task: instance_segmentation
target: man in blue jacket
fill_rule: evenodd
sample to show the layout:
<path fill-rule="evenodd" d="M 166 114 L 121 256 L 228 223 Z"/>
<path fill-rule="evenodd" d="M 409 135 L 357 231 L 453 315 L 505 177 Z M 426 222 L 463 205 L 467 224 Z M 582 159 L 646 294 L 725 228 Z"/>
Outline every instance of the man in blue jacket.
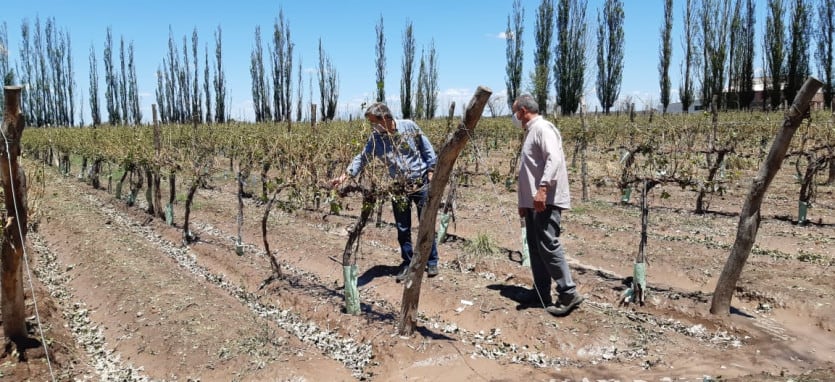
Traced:
<path fill-rule="evenodd" d="M 396 279 L 399 282 L 404 280 L 413 254 L 413 244 L 411 238 L 411 203 L 416 204 L 419 218 L 427 201 L 428 185 L 431 180 L 435 167 L 437 158 L 431 143 L 413 120 L 394 119 L 389 108 L 384 104 L 379 102 L 373 104 L 366 109 L 365 116 L 373 128 L 364 150 L 355 157 L 344 174 L 331 180 L 332 186 L 337 187 L 350 177 L 357 177 L 371 158 L 378 157 L 387 165 L 390 177 L 403 187 L 403 195 L 396 195 L 392 202 L 394 216 L 397 228 L 402 260 Z M 438 255 L 436 245 L 433 241 L 426 272 L 428 277 L 438 276 Z"/>

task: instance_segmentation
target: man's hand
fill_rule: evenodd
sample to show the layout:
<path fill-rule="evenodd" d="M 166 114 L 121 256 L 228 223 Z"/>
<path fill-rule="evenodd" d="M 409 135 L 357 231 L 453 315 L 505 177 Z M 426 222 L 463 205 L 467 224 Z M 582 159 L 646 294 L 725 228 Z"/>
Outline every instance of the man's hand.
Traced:
<path fill-rule="evenodd" d="M 547 186 L 540 186 L 537 191 L 534 197 L 534 208 L 536 212 L 541 212 L 545 211 L 546 206 Z"/>
<path fill-rule="evenodd" d="M 427 178 L 428 182 L 431 182 L 433 178 L 434 172 L 432 171 L 428 171 L 427 174 Z"/>
<path fill-rule="evenodd" d="M 519 207 L 518 210 L 519 217 L 524 219 L 526 215 L 527 211 L 527 208 L 525 208 Z"/>
<path fill-rule="evenodd" d="M 338 177 L 331 179 L 329 182 L 332 188 L 336 188 L 340 186 L 348 177 L 348 175 L 343 173 L 343 174 Z"/>

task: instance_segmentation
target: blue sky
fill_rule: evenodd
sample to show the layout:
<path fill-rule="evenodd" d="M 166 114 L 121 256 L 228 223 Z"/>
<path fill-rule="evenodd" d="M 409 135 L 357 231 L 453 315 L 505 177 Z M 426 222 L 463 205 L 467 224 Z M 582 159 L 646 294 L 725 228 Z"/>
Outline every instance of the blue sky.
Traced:
<path fill-rule="evenodd" d="M 304 67 L 303 94 L 305 104 L 310 102 L 310 77 L 314 87 L 314 103 L 319 99 L 316 72 L 319 38 L 340 76 L 338 115 L 361 115 L 360 104 L 374 98 L 375 80 L 375 28 L 382 14 L 386 39 L 386 93 L 390 105 L 399 105 L 403 32 L 408 22 L 413 23 L 417 57 L 434 40 L 438 61 L 440 114 L 445 114 L 450 102 L 456 101 L 458 115 L 478 86 L 488 86 L 496 94 L 505 94 L 505 41 L 502 36 L 512 9 L 512 0 L 445 0 L 402 1 L 398 0 L 330 1 L 322 0 L 288 1 L 203 1 L 31 0 L 6 2 L 0 9 L 0 18 L 8 27 L 10 64 L 13 68 L 19 57 L 20 27 L 22 20 L 54 18 L 58 27 L 70 33 L 77 90 L 84 98 L 85 121 L 89 122 L 88 89 L 88 51 L 92 45 L 101 60 L 107 26 L 112 27 L 115 47 L 120 37 L 134 43 L 138 82 L 144 119 L 149 119 L 156 85 L 156 72 L 166 54 L 170 26 L 180 49 L 184 35 L 190 40 L 194 27 L 198 30 L 201 62 L 205 43 L 213 60 L 214 32 L 219 25 L 223 32 L 223 57 L 233 118 L 247 120 L 253 119 L 249 66 L 256 26 L 261 26 L 263 36 L 270 32 L 281 8 L 290 27 L 291 39 L 295 45 L 294 72 L 300 56 Z M 632 96 L 638 108 L 657 104 L 659 99 L 658 72 L 659 31 L 663 20 L 663 0 L 625 0 L 625 54 L 621 98 Z M 532 68 L 534 21 L 539 0 L 524 0 L 525 15 L 524 56 L 524 76 L 526 83 Z M 673 88 L 678 89 L 682 47 L 680 34 L 683 2 L 675 1 L 673 60 L 670 72 Z M 586 86 L 586 102 L 592 109 L 599 104 L 594 89 L 596 66 L 593 60 L 589 62 Z M 598 11 L 602 8 L 603 0 L 588 0 L 587 18 L 590 34 L 595 37 Z M 758 4 L 757 31 L 762 30 L 764 23 L 764 4 Z M 99 77 L 102 82 L 104 65 L 99 62 Z M 595 47 L 593 39 L 588 54 L 593 57 Z"/>

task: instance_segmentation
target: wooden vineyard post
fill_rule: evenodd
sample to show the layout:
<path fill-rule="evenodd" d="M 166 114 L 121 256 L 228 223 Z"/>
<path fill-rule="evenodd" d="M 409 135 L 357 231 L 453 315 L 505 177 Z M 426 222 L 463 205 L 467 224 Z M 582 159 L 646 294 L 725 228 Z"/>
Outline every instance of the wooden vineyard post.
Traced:
<path fill-rule="evenodd" d="M 760 209 L 767 189 L 779 170 L 785 157 L 793 136 L 805 115 L 812 97 L 823 84 L 814 77 L 809 77 L 797 94 L 790 109 L 786 111 L 782 126 L 778 131 L 767 156 L 754 179 L 741 211 L 735 241 L 730 254 L 717 283 L 710 308 L 710 314 L 729 314 L 731 301 L 735 287 L 755 241 L 760 221 Z"/>
<path fill-rule="evenodd" d="M 22 266 L 24 239 L 27 227 L 26 184 L 24 172 L 19 168 L 20 142 L 24 127 L 24 118 L 20 109 L 21 86 L 6 86 L 4 90 L 5 100 L 4 119 L 2 125 L 2 134 L 3 142 L 0 151 L 0 172 L 2 172 L 2 179 L 7 216 L 3 220 L 3 239 L 0 260 L 2 264 L 2 302 L 2 319 L 5 336 L 14 341 L 27 338 L 23 289 Z"/>
<path fill-rule="evenodd" d="M 424 269 L 427 264 L 431 247 L 434 241 L 436 217 L 438 209 L 455 162 L 457 158 L 472 134 L 492 93 L 491 89 L 479 86 L 476 90 L 465 111 L 463 120 L 457 129 L 440 150 L 434 174 L 430 184 L 427 204 L 422 213 L 420 220 L 417 241 L 417 250 L 411 261 L 404 284 L 401 314 L 401 320 L 398 328 L 401 335 L 411 335 L 416 327 L 417 312 Z"/>
<path fill-rule="evenodd" d="M 162 193 L 160 188 L 161 184 L 161 129 L 158 118 L 157 104 L 152 104 L 154 147 L 154 160 L 152 176 L 153 200 L 153 207 L 156 216 L 161 219 L 166 219 L 166 214 L 161 201 L 162 197 Z"/>
<path fill-rule="evenodd" d="M 585 103 L 580 108 L 580 115 L 582 130 L 580 144 L 581 168 L 582 201 L 586 203 L 589 199 L 588 174 L 587 159 L 587 151 L 589 135 L 589 129 L 586 121 L 585 110 Z"/>

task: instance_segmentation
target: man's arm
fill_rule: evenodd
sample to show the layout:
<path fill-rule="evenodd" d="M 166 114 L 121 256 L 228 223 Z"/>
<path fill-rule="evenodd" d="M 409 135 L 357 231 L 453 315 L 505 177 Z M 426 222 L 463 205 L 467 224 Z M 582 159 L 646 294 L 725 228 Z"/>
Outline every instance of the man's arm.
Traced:
<path fill-rule="evenodd" d="M 549 123 L 545 128 L 541 129 L 540 142 L 539 142 L 541 153 L 545 163 L 542 176 L 538 185 L 539 188 L 546 187 L 545 191 L 547 195 L 548 188 L 555 188 L 556 184 L 557 174 L 560 164 L 559 162 L 564 158 L 562 151 L 562 144 L 561 139 L 556 129 L 552 124 Z"/>
<path fill-rule="evenodd" d="M 339 176 L 330 180 L 331 187 L 337 187 L 346 181 L 350 177 L 356 177 L 361 173 L 369 158 L 373 154 L 374 142 L 374 137 L 372 132 L 372 136 L 368 140 L 362 152 L 355 156 L 345 172 Z"/>

